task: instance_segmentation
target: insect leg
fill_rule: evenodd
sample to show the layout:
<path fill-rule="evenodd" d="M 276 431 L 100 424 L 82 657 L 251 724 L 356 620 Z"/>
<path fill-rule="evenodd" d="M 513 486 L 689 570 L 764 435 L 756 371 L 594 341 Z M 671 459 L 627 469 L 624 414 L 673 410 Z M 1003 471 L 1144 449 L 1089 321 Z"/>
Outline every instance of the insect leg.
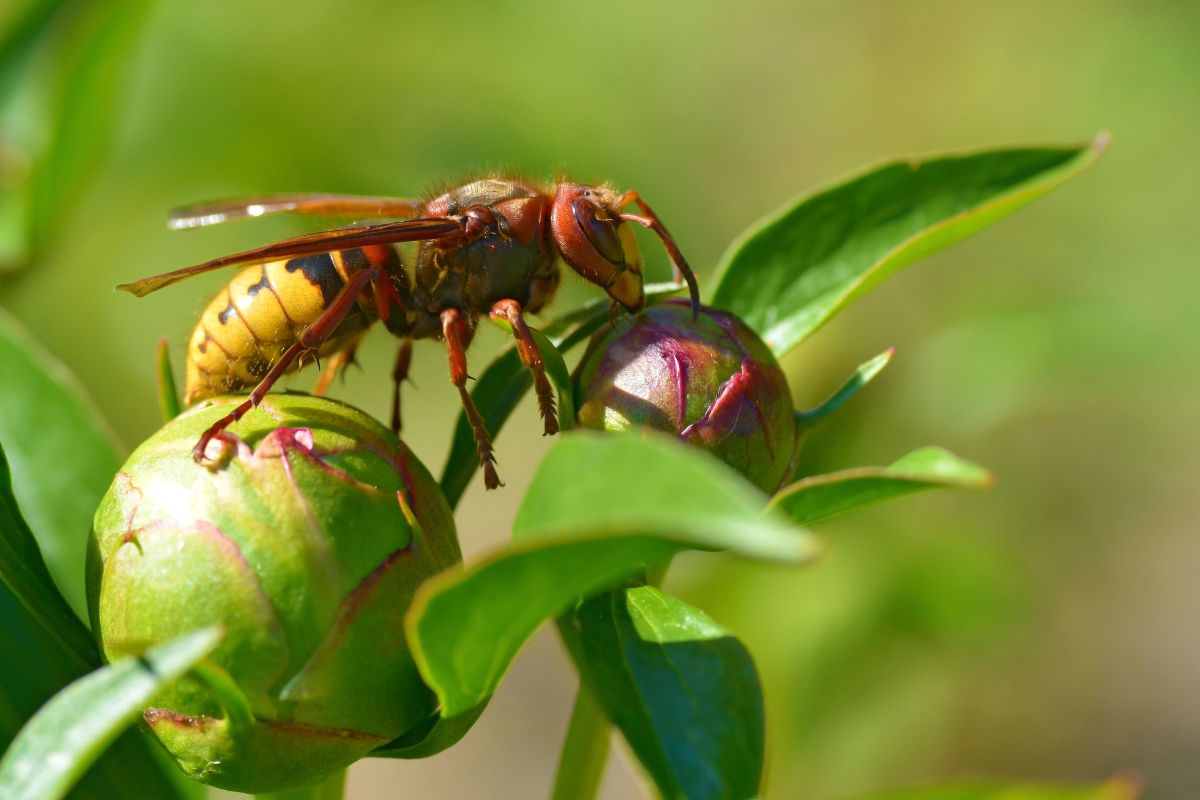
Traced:
<path fill-rule="evenodd" d="M 485 487 L 493 490 L 502 484 L 494 467 L 495 461 L 491 440 L 484 421 L 466 388 L 467 366 L 465 351 L 465 343 L 468 333 L 467 325 L 459 310 L 454 308 L 446 308 L 440 315 L 443 333 L 448 351 L 451 380 L 457 389 L 468 421 L 473 431 L 481 467 L 484 473 Z"/>
<path fill-rule="evenodd" d="M 336 376 L 340 373 L 344 378 L 346 370 L 352 365 L 358 364 L 356 357 L 357 349 L 361 341 L 361 337 L 351 342 L 343 349 L 332 354 L 328 360 L 312 390 L 312 394 L 316 396 L 324 396 L 327 392 Z"/>
<path fill-rule="evenodd" d="M 695 275 L 670 234 L 657 215 L 635 190 L 629 190 L 618 200 L 618 206 L 622 207 L 631 202 L 635 203 L 642 212 L 642 216 L 631 214 L 621 214 L 620 219 L 641 225 L 658 235 L 663 244 L 674 267 L 677 279 L 682 278 L 687 282 L 691 298 L 694 319 L 699 313 L 700 305 L 699 290 Z"/>
<path fill-rule="evenodd" d="M 411 361 L 412 343 L 411 339 L 403 339 L 400 345 L 393 372 L 393 379 L 394 391 L 392 401 L 391 427 L 394 433 L 399 434 L 401 430 L 401 384 L 406 379 Z"/>
<path fill-rule="evenodd" d="M 547 378 L 541 354 L 525 322 L 520 304 L 516 300 L 504 299 L 494 304 L 490 312 L 491 317 L 507 320 L 511 325 L 519 356 L 532 375 L 540 412 L 544 425 L 544 435 L 555 435 L 559 430 L 553 391 Z"/>
<path fill-rule="evenodd" d="M 326 309 L 302 331 L 297 341 L 287 348 L 248 397 L 231 412 L 217 421 L 203 433 L 193 450 L 193 456 L 198 463 L 204 460 L 207 448 L 212 439 L 242 417 L 252 408 L 258 406 L 271 388 L 286 372 L 292 363 L 303 353 L 316 350 L 320 345 L 338 326 L 355 305 L 358 295 L 377 274 L 377 270 L 363 270 L 352 275 Z"/>

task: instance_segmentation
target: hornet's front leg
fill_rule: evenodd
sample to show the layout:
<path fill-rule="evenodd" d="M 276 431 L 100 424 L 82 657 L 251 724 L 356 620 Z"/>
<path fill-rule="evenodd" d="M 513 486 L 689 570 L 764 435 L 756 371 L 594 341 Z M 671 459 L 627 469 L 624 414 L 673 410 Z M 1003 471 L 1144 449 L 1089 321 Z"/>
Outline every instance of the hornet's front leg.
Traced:
<path fill-rule="evenodd" d="M 559 426 L 555 406 L 554 394 L 546 375 L 542 356 L 523 317 L 521 305 L 516 300 L 504 299 L 494 304 L 490 313 L 490 317 L 507 320 L 512 329 L 521 361 L 531 372 L 538 401 L 539 409 L 544 425 L 544 435 L 553 435 L 559 432 Z"/>
<path fill-rule="evenodd" d="M 449 308 L 442 311 L 440 315 L 444 340 L 447 346 L 451 379 L 458 391 L 465 414 L 473 432 L 481 468 L 484 473 L 485 487 L 490 490 L 502 485 L 495 468 L 495 458 L 491 441 L 484 421 L 465 386 L 468 377 L 465 347 L 470 333 L 466 321 L 458 309 Z"/>
<path fill-rule="evenodd" d="M 658 235 L 666 250 L 674 268 L 677 281 L 682 278 L 688 285 L 693 311 L 693 319 L 698 316 L 700 308 L 699 290 L 695 275 L 670 233 L 657 215 L 635 190 L 629 190 L 618 201 L 619 207 L 624 207 L 631 202 L 637 205 L 643 215 L 621 214 L 620 219 L 641 225 Z"/>

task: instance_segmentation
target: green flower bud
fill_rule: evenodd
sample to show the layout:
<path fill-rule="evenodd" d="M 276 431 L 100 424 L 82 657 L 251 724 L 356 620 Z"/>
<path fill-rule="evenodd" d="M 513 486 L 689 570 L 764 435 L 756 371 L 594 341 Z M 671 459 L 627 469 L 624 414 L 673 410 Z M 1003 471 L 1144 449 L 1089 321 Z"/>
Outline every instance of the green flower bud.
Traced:
<path fill-rule="evenodd" d="M 461 560 L 452 515 L 431 474 L 394 435 L 365 414 L 344 404 L 305 395 L 271 395 L 210 447 L 225 450 L 213 466 L 195 463 L 191 450 L 201 433 L 243 398 L 217 398 L 178 417 L 140 446 L 123 466 L 96 513 L 88 563 L 88 590 L 92 621 L 105 657 L 111 660 L 202 626 L 221 623 L 227 635 L 210 660 L 219 668 L 182 679 L 154 699 L 144 714 L 145 723 L 189 775 L 221 788 L 259 793 L 318 781 L 426 720 L 434 712 L 435 698 L 421 680 L 404 637 L 402 619 L 420 582 Z"/>
<path fill-rule="evenodd" d="M 575 393 L 579 423 L 582 427 L 616 431 L 645 428 L 674 432 L 686 441 L 713 453 L 767 492 L 774 492 L 788 475 L 797 452 L 796 424 L 787 381 L 771 351 L 751 329 L 731 314 L 705 307 L 694 321 L 688 302 L 672 299 L 625 318 L 595 334 L 575 376 Z"/>

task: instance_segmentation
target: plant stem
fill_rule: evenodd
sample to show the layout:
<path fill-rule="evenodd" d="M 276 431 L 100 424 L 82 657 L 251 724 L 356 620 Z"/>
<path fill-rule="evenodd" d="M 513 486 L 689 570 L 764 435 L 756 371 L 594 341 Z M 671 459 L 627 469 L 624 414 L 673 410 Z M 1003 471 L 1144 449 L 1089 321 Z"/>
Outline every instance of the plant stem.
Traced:
<path fill-rule="evenodd" d="M 610 749 L 609 722 L 581 676 L 579 688 L 567 734 L 559 760 L 551 800 L 593 800 L 598 792 Z M 652 586 L 661 586 L 671 562 L 667 561 L 647 569 L 644 582 Z"/>
<path fill-rule="evenodd" d="M 591 800 L 595 797 L 600 785 L 610 746 L 608 721 L 589 690 L 581 681 L 567 734 L 560 757 L 551 800 Z"/>
<path fill-rule="evenodd" d="M 263 800 L 342 800 L 344 796 L 346 772 L 342 770 L 332 775 L 321 783 L 303 787 L 297 787 L 276 792 L 255 795 Z"/>

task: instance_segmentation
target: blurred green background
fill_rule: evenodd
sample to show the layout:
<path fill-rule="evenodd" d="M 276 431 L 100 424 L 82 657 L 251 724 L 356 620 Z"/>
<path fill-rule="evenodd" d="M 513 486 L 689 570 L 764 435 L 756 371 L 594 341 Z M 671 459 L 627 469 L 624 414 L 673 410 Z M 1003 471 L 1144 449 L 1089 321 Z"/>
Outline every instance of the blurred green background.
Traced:
<path fill-rule="evenodd" d="M 152 359 L 156 338 L 169 335 L 180 373 L 184 343 L 201 308 L 229 274 L 207 275 L 138 302 L 112 285 L 304 230 L 297 220 L 265 220 L 172 234 L 162 224 L 168 207 L 213 197 L 277 191 L 314 190 L 408 195 L 492 168 L 637 187 L 667 222 L 703 279 L 734 235 L 790 197 L 886 157 L 1001 144 L 1082 141 L 1107 128 L 1115 142 L 1097 168 L 1030 209 L 887 284 L 817 334 L 786 362 L 797 404 L 815 404 L 857 363 L 893 344 L 899 351 L 888 372 L 807 443 L 806 472 L 888 462 L 914 447 L 935 442 L 994 469 L 999 483 L 990 493 L 926 495 L 823 526 L 829 554 L 808 571 L 777 571 L 700 555 L 676 563 L 670 587 L 746 638 L 759 663 L 769 704 L 769 797 L 832 798 L 878 786 L 968 775 L 1094 780 L 1124 769 L 1141 772 L 1151 798 L 1200 797 L 1200 603 L 1197 475 L 1200 237 L 1195 198 L 1200 179 L 1200 4 L 1184 2 L 1017 2 L 533 3 L 60 3 L 8 0 L 0 11 L 0 111 L 0 302 L 76 372 L 127 445 L 158 427 Z M 546 795 L 575 682 L 557 640 L 544 631 L 521 658 L 480 724 L 458 748 L 423 762 L 365 761 L 350 771 L 350 796 L 503 797 Z M 503 540 L 525 483 L 546 446 L 528 400 L 496 442 L 507 489 L 485 495 L 477 480 L 463 503 L 459 533 L 468 559 Z M 406 439 L 437 473 L 458 407 L 438 344 L 419 343 L 406 408 Z M 368 339 L 357 370 L 333 393 L 385 418 L 392 343 L 381 329 Z M 623 755 L 611 762 L 606 797 L 634 794 L 641 778 Z M 486 325 L 470 354 L 480 368 L 505 340 Z M 595 293 L 571 279 L 554 307 L 568 309 Z M 660 248 L 643 239 L 654 280 L 668 276 Z"/>

